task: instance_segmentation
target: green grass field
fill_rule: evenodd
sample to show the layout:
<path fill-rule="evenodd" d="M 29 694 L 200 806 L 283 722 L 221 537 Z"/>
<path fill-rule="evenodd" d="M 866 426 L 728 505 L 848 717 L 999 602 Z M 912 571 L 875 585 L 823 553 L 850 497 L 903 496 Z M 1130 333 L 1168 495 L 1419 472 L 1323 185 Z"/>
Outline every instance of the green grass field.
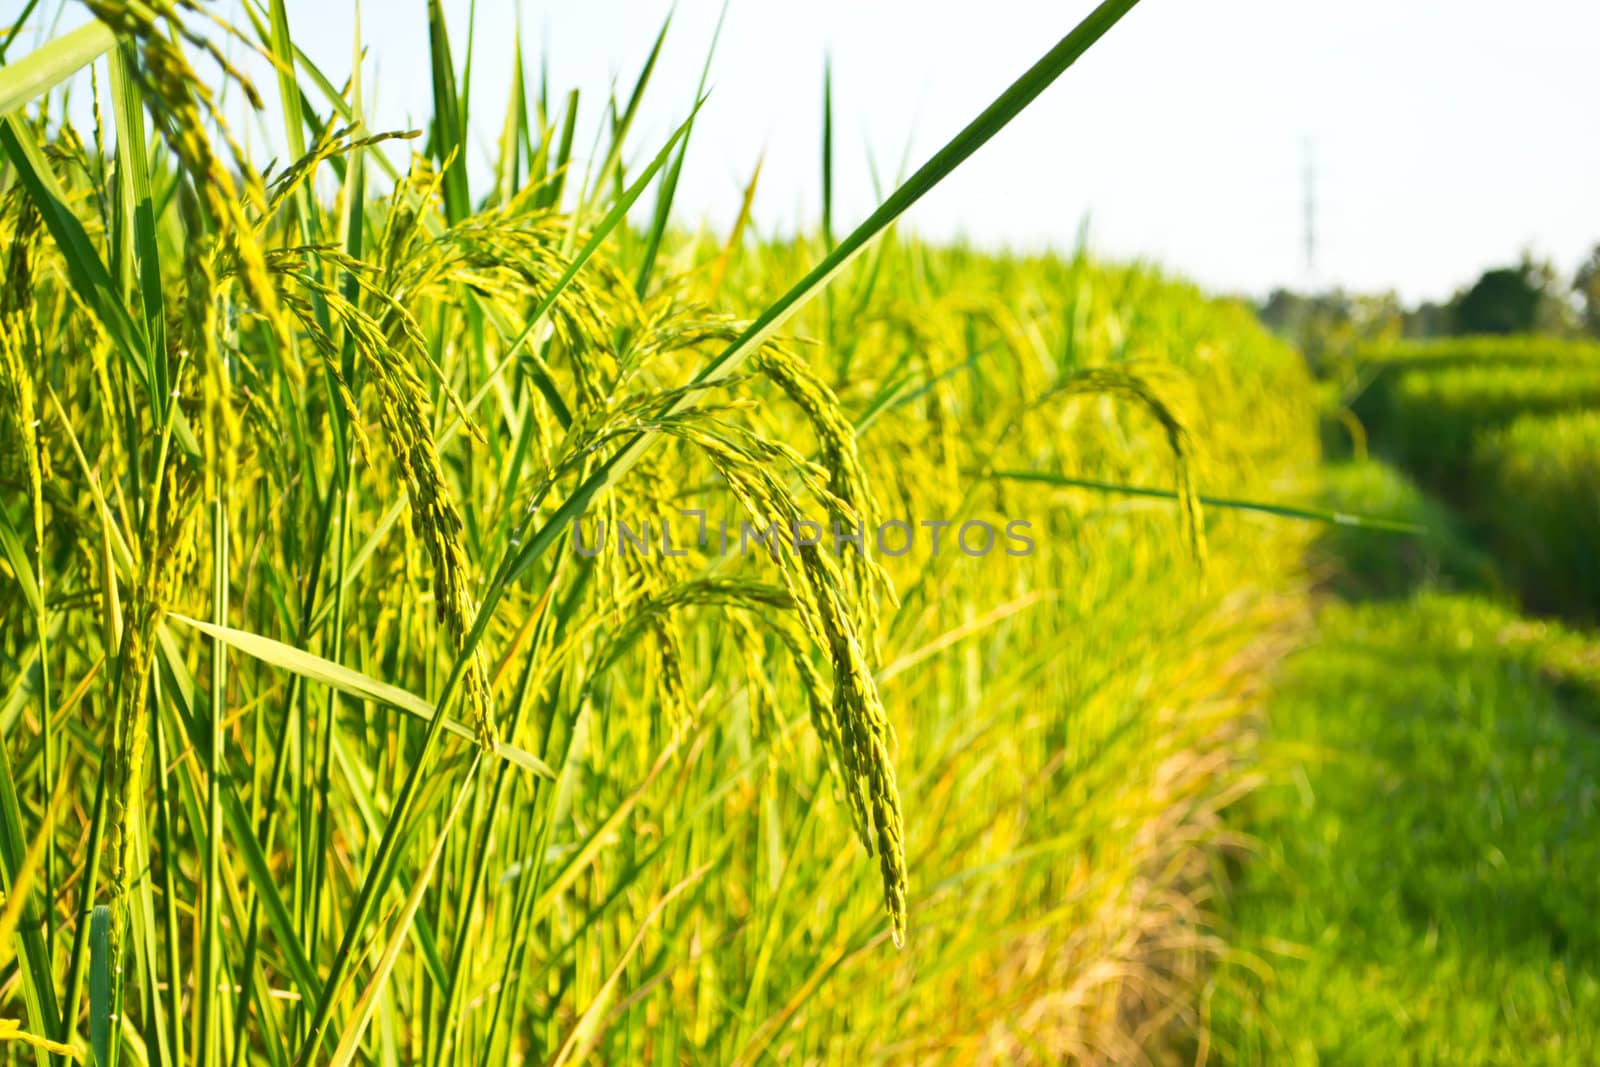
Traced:
<path fill-rule="evenodd" d="M 1600 995 L 1600 933 L 1593 921 L 1600 884 L 1600 637 L 1522 618 L 1499 597 L 1440 589 L 1475 588 L 1484 558 L 1399 474 L 1372 463 L 1330 469 L 1330 495 L 1343 507 L 1362 499 L 1373 514 L 1393 514 L 1430 524 L 1427 552 L 1377 559 L 1363 542 L 1331 537 L 1321 551 L 1344 597 L 1320 612 L 1315 639 L 1288 661 L 1269 707 L 1264 766 L 1271 781 L 1233 816 L 1255 841 L 1230 900 L 1235 958 L 1217 973 L 1212 1011 L 1220 1061 L 1248 1063 L 1579 1063 L 1594 1058 L 1600 1039 L 1593 1020 Z"/>
<path fill-rule="evenodd" d="M 1317 643 L 1289 663 L 1273 700 L 1271 761 L 1279 780 L 1247 802 L 1248 829 L 1261 842 L 1231 903 L 1238 959 L 1223 971 L 1212 1012 L 1220 1060 L 1245 1063 L 1583 1063 L 1600 1055 L 1600 932 L 1593 921 L 1600 899 L 1600 642 L 1587 637 L 1574 658 L 1571 634 L 1551 633 L 1483 599 L 1423 591 L 1412 600 L 1332 607 L 1321 616 Z"/>

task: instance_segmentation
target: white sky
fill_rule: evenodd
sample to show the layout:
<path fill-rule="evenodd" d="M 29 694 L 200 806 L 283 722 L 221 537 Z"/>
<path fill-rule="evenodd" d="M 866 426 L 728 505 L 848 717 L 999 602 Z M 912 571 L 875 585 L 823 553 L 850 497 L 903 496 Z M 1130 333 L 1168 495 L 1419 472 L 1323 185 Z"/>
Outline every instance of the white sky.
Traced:
<path fill-rule="evenodd" d="M 1116 258 L 1149 258 L 1214 288 L 1261 294 L 1276 284 L 1304 285 L 1303 175 L 1309 143 L 1317 175 L 1319 284 L 1400 291 L 1406 298 L 1440 297 L 1528 247 L 1567 274 L 1600 238 L 1600 2 L 1593 0 L 1145 0 L 1017 121 L 911 212 L 909 228 L 936 239 L 961 234 L 987 245 L 1071 247 L 1086 215 L 1095 252 Z M 754 215 L 767 231 L 814 224 L 819 207 L 822 56 L 833 53 L 836 113 L 836 230 L 845 231 L 873 205 L 867 152 L 892 176 L 907 151 L 916 166 L 1091 9 L 1089 0 L 732 0 L 678 199 L 681 217 L 726 226 L 759 154 L 766 154 Z M 586 153 L 612 81 L 625 96 L 670 5 L 663 0 L 478 0 L 472 123 L 486 159 L 503 117 L 519 6 L 529 79 L 547 53 L 553 98 L 581 89 L 579 147 Z M 362 10 L 374 128 L 419 122 L 431 109 L 424 0 L 366 0 Z M 688 111 L 721 0 L 681 0 L 633 142 L 638 158 L 653 150 Z M 354 0 L 287 0 L 293 35 L 330 76 L 350 70 Z M 458 53 L 466 44 L 468 0 L 445 0 Z"/>

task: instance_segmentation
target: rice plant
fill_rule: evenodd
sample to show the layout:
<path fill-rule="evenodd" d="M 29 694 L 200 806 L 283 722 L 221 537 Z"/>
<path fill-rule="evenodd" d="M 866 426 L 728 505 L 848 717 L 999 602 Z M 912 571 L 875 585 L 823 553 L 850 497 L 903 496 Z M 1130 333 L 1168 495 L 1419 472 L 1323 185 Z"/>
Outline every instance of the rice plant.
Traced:
<path fill-rule="evenodd" d="M 359 71 L 341 82 L 299 53 L 283 0 L 246 3 L 238 26 L 197 4 L 85 0 L 96 21 L 0 68 L 0 225 L 7 262 L 0 304 L 0 864 L 8 897 L 0 922 L 0 1041 L 16 1060 L 196 1064 L 968 1060 L 1117 1059 L 1151 1055 L 1199 1023 L 1198 983 L 1218 945 L 1209 922 L 1217 812 L 1241 791 L 1251 679 L 1297 611 L 1303 530 L 1249 501 L 1292 497 L 1314 461 L 1311 388 L 1297 355 L 1260 332 L 1247 312 L 1145 269 L 934 247 L 895 234 L 895 221 L 1108 33 L 1135 0 L 1104 2 L 849 233 L 713 237 L 676 228 L 671 198 L 695 117 L 641 155 L 628 136 L 655 52 L 585 168 L 574 153 L 576 107 L 516 77 L 490 186 L 475 187 L 465 162 L 469 104 L 441 4 L 427 5 L 435 109 L 424 131 L 369 129 Z M 223 93 L 257 104 L 255 69 L 277 80 L 284 160 L 262 165 L 228 132 Z M 75 129 L 61 93 L 90 93 L 93 128 Z"/>

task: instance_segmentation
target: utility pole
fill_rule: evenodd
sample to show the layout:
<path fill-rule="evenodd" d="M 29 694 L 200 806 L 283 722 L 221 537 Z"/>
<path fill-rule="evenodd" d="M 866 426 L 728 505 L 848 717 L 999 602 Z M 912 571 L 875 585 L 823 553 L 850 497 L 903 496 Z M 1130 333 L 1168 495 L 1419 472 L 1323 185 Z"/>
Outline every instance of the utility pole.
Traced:
<path fill-rule="evenodd" d="M 1314 291 L 1318 281 L 1317 262 L 1316 173 L 1313 140 L 1308 136 L 1304 142 L 1304 214 L 1303 221 L 1304 229 L 1305 283 L 1308 291 Z"/>

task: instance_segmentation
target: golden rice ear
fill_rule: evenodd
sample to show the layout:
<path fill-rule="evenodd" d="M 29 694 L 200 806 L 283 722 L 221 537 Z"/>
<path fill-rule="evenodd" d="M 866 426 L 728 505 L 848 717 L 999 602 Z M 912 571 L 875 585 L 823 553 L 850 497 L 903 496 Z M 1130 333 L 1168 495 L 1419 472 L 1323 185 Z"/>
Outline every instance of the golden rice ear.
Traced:
<path fill-rule="evenodd" d="M 831 497 L 828 518 L 842 527 L 851 528 L 858 523 L 873 524 L 880 512 L 859 454 L 855 429 L 844 413 L 837 396 L 808 365 L 791 350 L 779 344 L 770 344 L 762 349 L 755 358 L 757 371 L 772 380 L 804 414 L 818 440 L 818 462 L 828 473 L 828 487 Z M 857 624 L 870 643 L 877 635 L 880 623 L 876 607 L 881 597 L 896 604 L 892 585 L 885 570 L 864 546 L 848 554 L 847 570 L 856 585 Z"/>
<path fill-rule="evenodd" d="M 156 128 L 193 181 L 207 223 L 227 245 L 244 288 L 283 350 L 290 348 L 287 323 L 281 313 L 269 275 L 256 221 L 246 215 L 246 204 L 263 213 L 267 204 L 260 180 L 246 154 L 232 139 L 225 119 L 204 82 L 197 75 L 175 37 L 201 47 L 257 108 L 261 102 L 252 85 L 203 37 L 189 32 L 174 9 L 160 10 L 111 0 L 84 0 L 92 13 L 117 33 L 129 58 L 128 73 L 147 91 L 155 113 Z M 220 160 L 211 143 L 210 127 L 219 130 L 228 147 L 228 161 Z"/>
<path fill-rule="evenodd" d="M 1197 441 L 1175 397 L 1176 389 L 1162 387 L 1159 383 L 1176 375 L 1172 368 L 1146 364 L 1129 363 L 1114 367 L 1102 366 L 1084 369 L 1069 375 L 1031 406 L 1037 408 L 1057 397 L 1077 395 L 1101 394 L 1134 401 L 1161 425 L 1176 466 L 1176 486 L 1182 526 L 1192 556 L 1203 575 L 1207 560 L 1204 519 L 1195 473 L 1198 457 Z"/>
<path fill-rule="evenodd" d="M 535 324 L 523 322 L 523 316 L 549 302 L 532 348 L 548 347 L 549 360 L 570 372 L 574 407 L 580 411 L 603 407 L 617 395 L 622 368 L 615 352 L 616 337 L 640 319 L 639 302 L 619 269 L 605 255 L 590 256 L 582 270 L 567 278 L 572 261 L 566 250 L 575 220 L 547 208 L 532 215 L 516 215 L 509 206 L 460 220 L 435 234 L 427 234 L 421 220 L 439 206 L 438 178 L 423 168 L 397 188 L 383 246 L 381 283 L 372 289 L 372 297 L 385 308 L 384 329 L 393 330 L 406 324 L 406 303 L 449 299 L 463 287 L 475 293 L 493 320 L 515 330 Z"/>
<path fill-rule="evenodd" d="M 36 326 L 25 312 L 0 313 L 0 478 L 19 478 L 26 487 L 37 551 L 42 551 L 44 543 L 44 486 L 50 472 L 48 451 L 43 447 L 42 425 L 31 368 L 38 366 L 42 345 Z"/>
<path fill-rule="evenodd" d="M 151 731 L 149 719 L 150 675 L 156 652 L 156 631 L 169 605 L 180 597 L 183 577 L 192 564 L 195 551 L 194 515 L 200 498 L 199 476 L 181 459 L 173 456 L 163 469 L 161 482 L 147 509 L 143 538 L 145 552 L 137 583 L 124 608 L 121 646 L 119 650 L 110 746 L 106 756 L 107 844 L 110 907 L 118 918 L 112 929 L 112 974 L 120 977 L 127 929 L 126 914 L 135 868 L 134 836 L 128 826 L 142 802 L 146 759 Z"/>
<path fill-rule="evenodd" d="M 837 395 L 793 349 L 775 340 L 762 346 L 752 358 L 753 375 L 771 381 L 804 416 L 816 439 L 815 463 L 828 477 L 820 517 L 848 530 L 869 522 L 880 512 L 857 448 L 855 429 L 845 415 Z M 624 356 L 627 366 L 642 368 L 661 362 L 673 365 L 673 353 L 694 351 L 704 344 L 732 342 L 744 326 L 739 319 L 693 304 L 678 304 L 668 289 L 645 309 L 648 320 Z M 897 603 L 887 573 L 865 546 L 848 554 L 845 572 L 857 589 L 853 599 L 856 624 L 870 644 L 876 645 L 880 623 L 878 609 L 879 602 Z M 768 419 L 775 427 L 781 419 Z"/>
<path fill-rule="evenodd" d="M 0 235 L 8 240 L 9 252 L 6 258 L 6 275 L 0 293 L 0 478 L 17 478 L 26 486 L 37 550 L 42 550 L 44 539 L 43 485 L 50 475 L 49 454 L 43 443 L 43 426 L 34 378 L 34 369 L 45 366 L 43 342 L 31 306 L 34 247 L 39 230 L 39 216 L 30 203 L 13 190 L 0 213 Z"/>
<path fill-rule="evenodd" d="M 372 371 L 379 397 L 380 425 L 408 494 L 412 530 L 430 557 L 437 618 L 461 650 L 477 612 L 463 537 L 463 524 L 443 474 L 437 442 L 428 414 L 432 405 L 418 374 L 386 346 L 377 350 L 357 346 Z M 485 751 L 491 751 L 499 738 L 482 650 L 474 650 L 467 665 L 464 681 L 470 720 Z"/>
<path fill-rule="evenodd" d="M 897 945 L 905 936 L 907 881 L 900 797 L 890 755 L 892 731 L 873 677 L 865 641 L 850 606 L 859 594 L 828 554 L 780 534 L 769 545 L 807 642 L 830 660 L 833 693 L 824 710 L 813 703 L 813 718 L 820 738 L 830 749 L 865 848 L 878 858 L 885 906 Z M 712 463 L 745 513 L 770 529 L 793 530 L 804 517 L 803 507 L 808 495 L 827 500 L 826 469 L 815 467 L 788 448 L 726 424 L 698 417 L 692 411 L 660 421 L 661 430 L 690 444 Z M 796 472 L 811 493 L 798 494 L 785 479 L 786 471 Z"/>

